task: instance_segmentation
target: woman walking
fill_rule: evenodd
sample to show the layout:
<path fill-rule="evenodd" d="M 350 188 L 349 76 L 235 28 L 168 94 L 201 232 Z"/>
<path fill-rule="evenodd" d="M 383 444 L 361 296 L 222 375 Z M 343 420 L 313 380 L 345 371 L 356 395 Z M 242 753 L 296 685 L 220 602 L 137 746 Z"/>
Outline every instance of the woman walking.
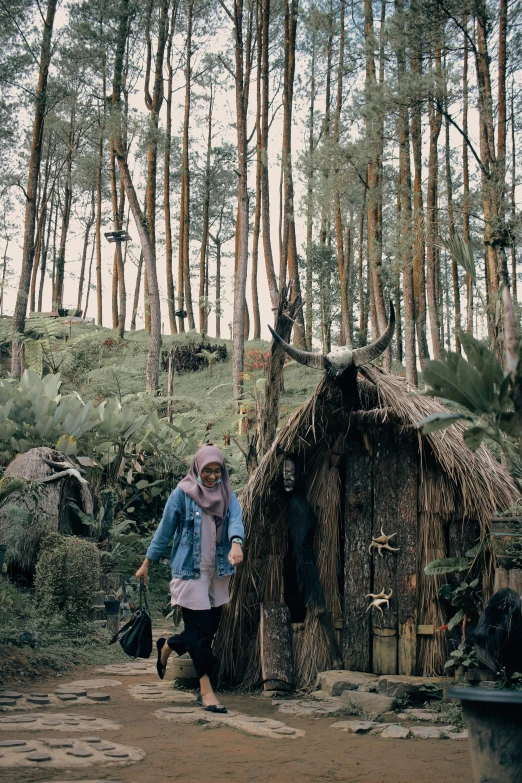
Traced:
<path fill-rule="evenodd" d="M 199 704 L 208 711 L 224 713 L 226 709 L 219 701 L 213 691 L 209 677 L 216 661 L 211 646 L 218 627 L 222 608 L 229 600 L 229 579 L 243 559 L 242 547 L 244 532 L 240 505 L 232 488 L 222 452 L 218 447 L 206 444 L 198 450 L 188 473 L 179 483 L 168 499 L 161 522 L 148 548 L 145 559 L 135 577 L 147 579 L 150 563 L 159 559 L 168 543 L 173 540 L 170 562 L 173 577 L 170 583 L 171 605 L 181 607 L 185 631 L 168 639 L 157 639 L 157 668 L 160 679 L 164 677 L 169 656 L 173 651 L 180 655 L 190 653 L 200 684 Z"/>

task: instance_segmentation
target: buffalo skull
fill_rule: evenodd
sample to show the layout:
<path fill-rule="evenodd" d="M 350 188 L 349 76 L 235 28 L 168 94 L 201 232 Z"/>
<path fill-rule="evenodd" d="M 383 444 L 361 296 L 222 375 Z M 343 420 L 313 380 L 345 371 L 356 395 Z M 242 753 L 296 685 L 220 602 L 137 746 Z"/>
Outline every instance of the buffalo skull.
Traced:
<path fill-rule="evenodd" d="M 276 343 L 280 345 L 291 358 L 304 365 L 320 370 L 325 370 L 328 376 L 335 380 L 341 380 L 341 376 L 350 368 L 358 368 L 374 360 L 386 350 L 390 343 L 394 332 L 395 322 L 395 313 L 392 301 L 390 299 L 390 316 L 386 331 L 377 339 L 366 346 L 354 349 L 344 346 L 335 347 L 330 353 L 326 354 L 301 350 L 287 343 L 269 326 L 270 331 Z"/>

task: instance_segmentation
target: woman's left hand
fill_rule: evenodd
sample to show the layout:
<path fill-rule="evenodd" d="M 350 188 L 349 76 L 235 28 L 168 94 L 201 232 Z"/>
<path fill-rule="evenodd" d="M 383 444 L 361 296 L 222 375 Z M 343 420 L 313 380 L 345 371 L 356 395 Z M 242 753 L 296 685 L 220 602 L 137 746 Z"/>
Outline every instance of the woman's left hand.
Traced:
<path fill-rule="evenodd" d="M 232 543 L 230 552 L 228 556 L 228 561 L 232 566 L 236 566 L 243 562 L 243 552 L 241 546 L 237 543 Z"/>

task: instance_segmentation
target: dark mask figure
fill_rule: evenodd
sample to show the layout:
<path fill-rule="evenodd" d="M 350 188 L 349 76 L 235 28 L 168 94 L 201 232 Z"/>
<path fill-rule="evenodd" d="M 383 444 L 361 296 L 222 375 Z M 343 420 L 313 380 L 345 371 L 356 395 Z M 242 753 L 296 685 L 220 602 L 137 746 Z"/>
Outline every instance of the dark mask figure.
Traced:
<path fill-rule="evenodd" d="M 343 665 L 330 615 L 327 611 L 323 591 L 321 586 L 313 544 L 317 526 L 317 518 L 298 481 L 298 467 L 293 457 L 289 456 L 284 458 L 283 469 L 283 483 L 285 492 L 289 493 L 288 518 L 288 527 L 298 587 L 302 593 L 307 611 L 318 617 L 332 656 L 334 668 L 342 668 Z"/>
<path fill-rule="evenodd" d="M 509 673 L 522 671 L 522 602 L 519 594 L 510 588 L 504 588 L 494 594 L 484 609 L 472 637 L 472 641 L 476 655 L 483 665 L 497 674 L 503 668 Z"/>

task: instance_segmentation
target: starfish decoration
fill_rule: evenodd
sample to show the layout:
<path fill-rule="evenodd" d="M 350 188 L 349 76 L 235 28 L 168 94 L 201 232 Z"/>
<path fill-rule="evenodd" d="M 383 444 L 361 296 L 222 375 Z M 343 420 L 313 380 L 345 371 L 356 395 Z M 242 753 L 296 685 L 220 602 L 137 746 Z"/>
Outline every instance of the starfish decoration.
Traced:
<path fill-rule="evenodd" d="M 381 536 L 372 538 L 372 541 L 369 547 L 369 553 L 372 548 L 377 548 L 380 556 L 383 557 L 382 550 L 385 549 L 392 551 L 399 551 L 400 548 L 391 547 L 389 543 L 392 538 L 398 534 L 394 533 L 390 535 L 386 535 L 383 531 L 383 529 L 381 526 Z"/>
<path fill-rule="evenodd" d="M 389 608 L 389 601 L 393 594 L 392 588 L 391 590 L 390 588 L 388 596 L 385 592 L 383 587 L 379 594 L 369 594 L 364 597 L 370 597 L 373 599 L 367 608 L 366 612 L 368 612 L 372 607 L 376 607 L 383 614 L 382 606 L 386 605 L 387 608 Z"/>

